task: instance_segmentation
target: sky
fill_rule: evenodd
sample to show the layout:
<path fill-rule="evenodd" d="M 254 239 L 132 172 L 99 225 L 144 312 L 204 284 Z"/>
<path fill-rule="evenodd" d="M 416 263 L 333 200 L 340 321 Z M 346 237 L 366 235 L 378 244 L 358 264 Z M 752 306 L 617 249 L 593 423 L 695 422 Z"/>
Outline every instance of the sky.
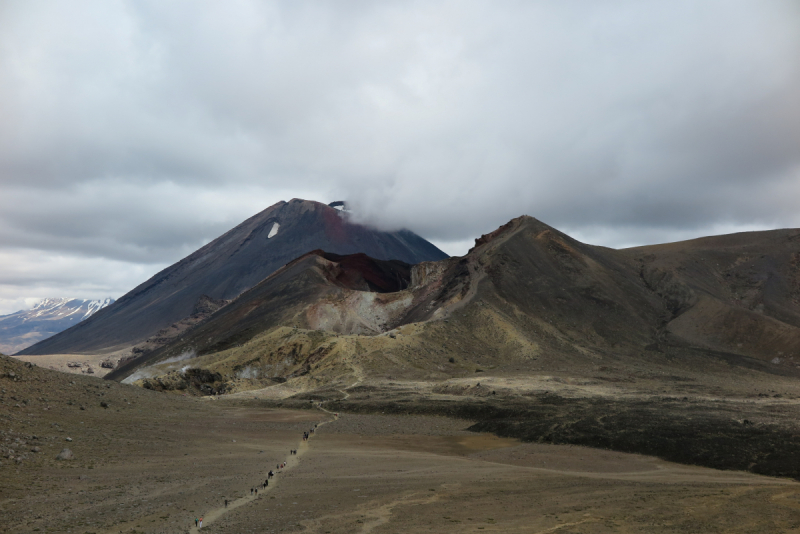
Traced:
<path fill-rule="evenodd" d="M 409 228 L 454 255 L 464 254 L 475 238 L 524 213 L 537 218 L 585 242 L 617 248 L 747 230 L 800 227 L 800 2 L 764 0 L 577 1 L 320 1 L 0 0 L 0 314 L 27 308 L 42 297 L 115 298 L 279 199 L 348 200 L 358 220 L 386 229 Z"/>

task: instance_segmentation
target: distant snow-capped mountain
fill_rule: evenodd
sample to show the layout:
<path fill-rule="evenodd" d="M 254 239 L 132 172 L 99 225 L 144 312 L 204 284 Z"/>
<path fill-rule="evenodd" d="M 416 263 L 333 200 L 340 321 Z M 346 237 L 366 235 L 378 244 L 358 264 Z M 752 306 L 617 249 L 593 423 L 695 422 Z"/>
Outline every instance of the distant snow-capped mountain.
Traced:
<path fill-rule="evenodd" d="M 107 298 L 98 300 L 58 298 L 45 298 L 29 310 L 23 310 L 7 315 L 0 316 L 0 353 L 13 354 L 66 329 L 89 317 L 101 309 L 113 303 L 115 299 Z"/>

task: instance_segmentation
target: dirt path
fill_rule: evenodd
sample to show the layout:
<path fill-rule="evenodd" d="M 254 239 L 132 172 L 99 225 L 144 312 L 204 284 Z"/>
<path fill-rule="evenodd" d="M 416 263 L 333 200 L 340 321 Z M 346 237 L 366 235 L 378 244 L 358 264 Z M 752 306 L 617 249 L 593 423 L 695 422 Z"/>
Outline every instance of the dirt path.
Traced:
<path fill-rule="evenodd" d="M 223 506 L 212 510 L 199 517 L 203 517 L 203 527 L 215 522 L 227 513 L 233 510 L 258 499 L 268 492 L 273 490 L 278 486 L 280 478 L 279 475 L 288 471 L 298 465 L 301 458 L 309 448 L 310 439 L 316 434 L 312 433 L 307 440 L 301 440 L 296 449 L 296 454 L 288 457 L 284 468 L 275 472 L 275 477 L 266 488 L 261 488 L 260 494 L 250 495 L 246 495 L 239 499 L 233 501 L 229 501 L 227 507 Z M 315 424 L 317 429 L 328 423 L 337 420 L 339 416 L 319 406 L 320 410 L 333 416 L 333 419 L 328 420 Z M 189 530 L 191 534 L 199 533 L 201 529 L 195 526 L 191 526 Z M 266 478 L 266 473 L 262 475 Z"/>

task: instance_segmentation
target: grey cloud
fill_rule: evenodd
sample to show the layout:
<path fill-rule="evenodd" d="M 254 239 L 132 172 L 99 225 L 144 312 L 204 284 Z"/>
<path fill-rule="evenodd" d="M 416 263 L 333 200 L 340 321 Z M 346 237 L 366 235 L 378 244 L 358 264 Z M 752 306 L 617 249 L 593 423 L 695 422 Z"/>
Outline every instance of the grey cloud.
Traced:
<path fill-rule="evenodd" d="M 363 220 L 386 228 L 406 226 L 455 253 L 473 238 L 523 213 L 613 246 L 689 237 L 724 229 L 800 225 L 796 203 L 800 187 L 800 11 L 795 2 L 722 0 L 655 3 L 620 1 L 522 2 L 360 2 L 310 3 L 239 0 L 228 2 L 5 2 L 0 5 L 0 189 L 0 250 L 34 249 L 48 253 L 150 266 L 172 262 L 276 200 L 300 197 L 329 201 L 347 198 Z M 133 274 L 106 286 L 133 284 Z M 103 275 L 88 269 L 84 279 Z"/>

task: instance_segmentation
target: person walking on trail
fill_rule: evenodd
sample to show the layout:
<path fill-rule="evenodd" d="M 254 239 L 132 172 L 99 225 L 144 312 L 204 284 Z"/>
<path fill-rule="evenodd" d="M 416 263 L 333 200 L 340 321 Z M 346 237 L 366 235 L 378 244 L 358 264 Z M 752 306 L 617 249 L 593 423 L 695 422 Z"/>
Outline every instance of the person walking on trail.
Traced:
<path fill-rule="evenodd" d="M 253 495 L 253 491 L 254 491 L 252 487 L 250 491 L 251 491 L 251 497 Z"/>
<path fill-rule="evenodd" d="M 196 528 L 198 525 L 199 519 L 196 516 L 195 520 Z"/>
<path fill-rule="evenodd" d="M 255 494 L 256 498 L 258 494 L 258 490 L 256 487 L 255 489 Z"/>
<path fill-rule="evenodd" d="M 203 517 L 200 517 L 199 520 L 199 528 L 202 528 L 203 524 Z"/>
<path fill-rule="evenodd" d="M 229 500 L 225 499 L 225 508 L 229 507 L 228 506 L 228 501 Z"/>

